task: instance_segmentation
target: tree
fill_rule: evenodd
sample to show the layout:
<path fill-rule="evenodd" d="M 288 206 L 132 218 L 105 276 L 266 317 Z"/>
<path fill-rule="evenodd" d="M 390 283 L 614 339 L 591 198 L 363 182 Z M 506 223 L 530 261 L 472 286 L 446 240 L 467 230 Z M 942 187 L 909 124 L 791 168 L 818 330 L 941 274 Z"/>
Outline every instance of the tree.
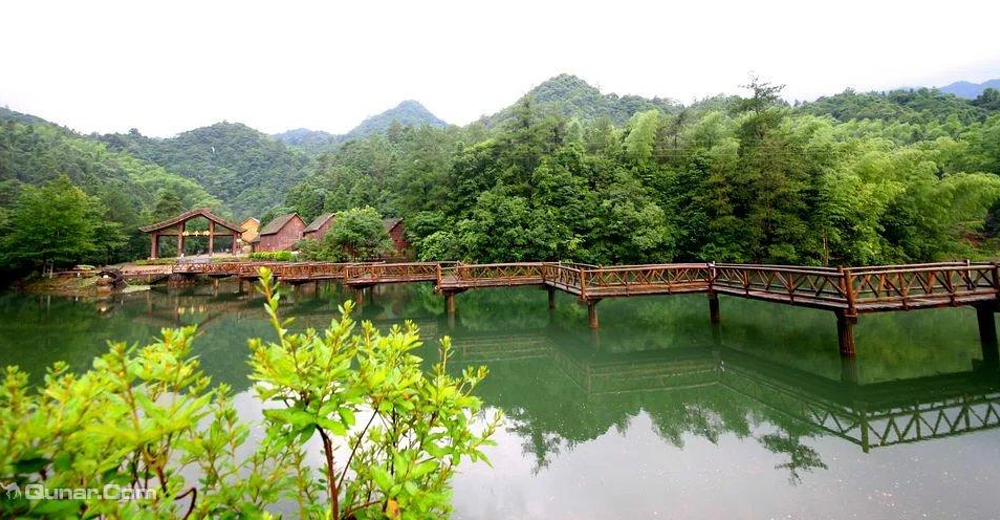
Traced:
<path fill-rule="evenodd" d="M 160 193 L 157 201 L 152 210 L 150 223 L 159 222 L 176 216 L 184 212 L 185 208 L 180 198 L 172 191 L 163 189 Z"/>
<path fill-rule="evenodd" d="M 393 248 L 392 242 L 385 228 L 382 218 L 376 210 L 370 207 L 351 209 L 337 213 L 325 236 L 320 241 L 303 240 L 303 255 L 307 258 L 314 260 L 342 261 L 346 259 L 353 260 L 360 260 L 380 258 L 392 252 Z"/>
<path fill-rule="evenodd" d="M 101 214 L 97 201 L 72 184 L 68 177 L 64 175 L 40 187 L 25 186 L 20 195 L 10 216 L 10 233 L 0 242 L 5 262 L 15 265 L 52 267 L 76 263 L 92 254 L 98 248 L 96 232 Z"/>
<path fill-rule="evenodd" d="M 1000 111 L 1000 90 L 993 88 L 986 88 L 975 100 L 971 101 L 973 105 L 980 107 L 989 111 Z"/>

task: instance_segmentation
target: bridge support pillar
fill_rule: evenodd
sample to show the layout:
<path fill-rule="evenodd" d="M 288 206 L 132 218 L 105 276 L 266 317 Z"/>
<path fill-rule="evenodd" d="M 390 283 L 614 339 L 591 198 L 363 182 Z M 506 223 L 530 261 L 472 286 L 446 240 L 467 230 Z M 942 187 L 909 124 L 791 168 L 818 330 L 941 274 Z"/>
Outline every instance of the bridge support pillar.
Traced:
<path fill-rule="evenodd" d="M 599 322 L 597 310 L 597 305 L 600 300 L 587 300 L 588 312 L 588 324 L 590 329 L 595 330 L 599 328 Z"/>
<path fill-rule="evenodd" d="M 842 311 L 836 312 L 837 317 L 839 349 L 841 356 L 852 357 L 856 355 L 856 349 L 853 326 L 857 323 L 857 315 L 849 315 Z"/>
<path fill-rule="evenodd" d="M 556 292 L 555 288 L 551 287 L 546 287 L 548 295 L 548 309 L 556 309 Z"/>
<path fill-rule="evenodd" d="M 456 312 L 455 293 L 453 292 L 445 292 L 446 309 L 449 316 L 453 316 Z"/>
<path fill-rule="evenodd" d="M 364 287 L 356 287 L 355 290 L 355 305 L 359 308 L 363 305 L 364 301 Z"/>
<path fill-rule="evenodd" d="M 994 315 L 997 309 L 996 303 L 991 302 L 986 304 L 980 304 L 976 306 L 978 326 L 980 335 L 983 359 L 989 366 L 997 366 L 1000 355 L 998 351 L 998 341 L 996 325 Z"/>
<path fill-rule="evenodd" d="M 720 323 L 720 309 L 718 295 L 713 292 L 709 292 L 708 296 L 710 315 L 710 320 L 712 324 L 716 324 Z"/>

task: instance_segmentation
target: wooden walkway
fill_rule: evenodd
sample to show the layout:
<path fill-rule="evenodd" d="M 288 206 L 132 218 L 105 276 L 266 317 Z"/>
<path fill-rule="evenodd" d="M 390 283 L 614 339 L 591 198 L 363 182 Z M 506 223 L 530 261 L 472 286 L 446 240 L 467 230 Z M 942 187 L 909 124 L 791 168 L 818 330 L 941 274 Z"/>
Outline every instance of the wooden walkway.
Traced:
<path fill-rule="evenodd" d="M 981 334 L 985 341 L 996 338 L 993 314 L 997 309 L 1000 281 L 997 262 L 965 262 L 920 264 L 842 268 L 747 264 L 696 263 L 608 266 L 554 262 L 530 262 L 483 264 L 431 262 L 392 263 L 263 262 L 189 263 L 161 267 L 172 275 L 200 275 L 214 277 L 237 277 L 242 281 L 256 279 L 260 267 L 269 267 L 276 278 L 290 284 L 335 280 L 357 289 L 388 283 L 433 282 L 446 299 L 449 314 L 455 313 L 454 295 L 470 289 L 521 286 L 538 286 L 549 289 L 549 304 L 554 306 L 554 291 L 570 293 L 587 305 L 591 328 L 598 328 L 596 304 L 606 298 L 691 293 L 707 293 L 709 302 L 711 321 L 719 321 L 718 294 L 831 311 L 837 314 L 841 352 L 849 356 L 854 354 L 853 326 L 859 314 L 969 305 L 978 308 Z"/>

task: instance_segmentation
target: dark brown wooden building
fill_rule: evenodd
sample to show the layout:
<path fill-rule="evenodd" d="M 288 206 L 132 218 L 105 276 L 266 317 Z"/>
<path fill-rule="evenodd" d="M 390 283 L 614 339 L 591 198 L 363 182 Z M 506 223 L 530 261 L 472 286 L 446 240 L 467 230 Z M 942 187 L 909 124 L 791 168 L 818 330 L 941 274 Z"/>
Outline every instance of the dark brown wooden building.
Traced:
<path fill-rule="evenodd" d="M 236 254 L 240 245 L 240 225 L 231 222 L 219 217 L 206 208 L 199 208 L 181 214 L 175 217 L 140 228 L 140 231 L 150 234 L 151 240 L 150 258 L 155 259 L 159 257 L 160 236 L 177 236 L 177 256 L 184 256 L 186 236 L 208 236 L 208 255 L 214 254 L 217 237 L 229 237 L 232 243 L 228 248 L 232 254 Z M 208 229 L 204 231 L 187 231 L 186 226 L 187 222 L 196 218 L 205 218 L 208 222 Z"/>
<path fill-rule="evenodd" d="M 324 213 L 315 218 L 305 229 L 303 232 L 303 238 L 319 240 L 323 238 L 329 229 L 335 218 L 335 213 Z"/>
<path fill-rule="evenodd" d="M 389 234 L 397 257 L 406 257 L 409 250 L 409 244 L 405 236 L 405 229 L 403 225 L 403 220 L 399 218 L 388 218 L 383 220 L 384 227 Z"/>
<path fill-rule="evenodd" d="M 254 251 L 279 251 L 289 249 L 303 237 L 303 232 L 307 226 L 297 212 L 278 216 L 259 229 L 259 235 L 253 244 Z"/>

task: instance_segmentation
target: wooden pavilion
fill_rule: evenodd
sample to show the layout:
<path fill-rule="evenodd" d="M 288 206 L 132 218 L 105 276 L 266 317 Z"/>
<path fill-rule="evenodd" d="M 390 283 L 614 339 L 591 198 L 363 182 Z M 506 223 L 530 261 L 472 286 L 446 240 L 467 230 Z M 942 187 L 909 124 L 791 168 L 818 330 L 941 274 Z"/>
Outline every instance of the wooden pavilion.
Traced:
<path fill-rule="evenodd" d="M 151 235 L 151 242 L 150 259 L 156 259 L 159 255 L 160 236 L 176 236 L 178 241 L 178 256 L 184 256 L 185 236 L 208 236 L 208 255 L 214 254 L 215 236 L 232 236 L 232 253 L 236 254 L 239 249 L 239 238 L 242 232 L 240 225 L 219 217 L 206 208 L 199 208 L 181 214 L 172 218 L 140 228 L 140 231 Z M 208 222 L 208 231 L 186 231 L 186 222 L 196 218 L 205 218 Z"/>

